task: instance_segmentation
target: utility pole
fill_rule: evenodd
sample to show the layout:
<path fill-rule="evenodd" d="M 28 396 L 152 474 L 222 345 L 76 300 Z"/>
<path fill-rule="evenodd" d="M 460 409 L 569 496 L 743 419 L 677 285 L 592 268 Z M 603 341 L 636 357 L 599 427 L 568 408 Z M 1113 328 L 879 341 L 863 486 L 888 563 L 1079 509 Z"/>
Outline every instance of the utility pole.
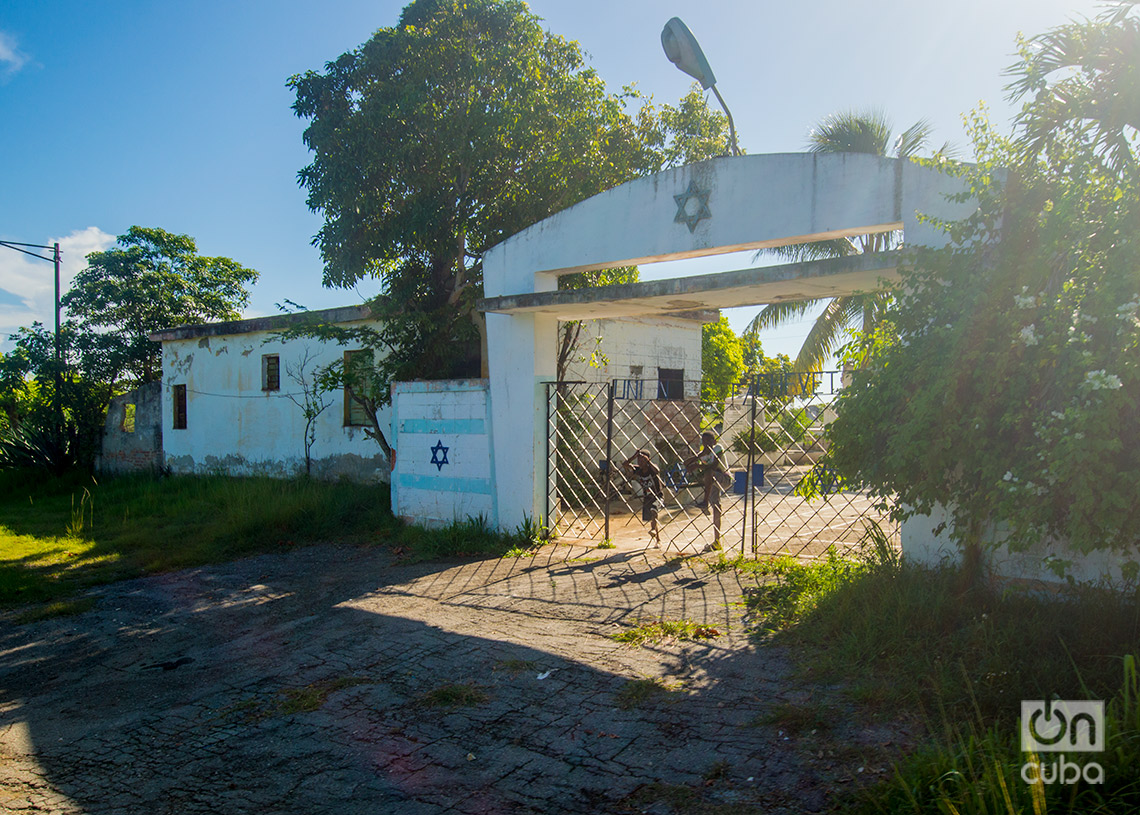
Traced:
<path fill-rule="evenodd" d="M 61 399 L 62 385 L 61 308 L 61 250 L 58 242 L 48 245 L 43 245 L 0 240 L 0 246 L 5 247 L 54 264 L 54 349 L 55 367 L 53 405 L 56 418 L 56 442 L 61 445 L 64 427 L 62 403 Z M 30 250 L 32 249 L 51 250 L 51 257 Z"/>

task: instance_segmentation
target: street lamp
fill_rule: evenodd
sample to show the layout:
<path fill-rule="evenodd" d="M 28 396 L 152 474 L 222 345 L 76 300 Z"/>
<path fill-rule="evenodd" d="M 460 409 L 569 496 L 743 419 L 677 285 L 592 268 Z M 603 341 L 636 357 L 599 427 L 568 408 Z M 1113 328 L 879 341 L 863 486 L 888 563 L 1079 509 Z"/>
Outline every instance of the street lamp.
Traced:
<path fill-rule="evenodd" d="M 735 156 L 741 155 L 737 142 L 733 118 L 723 98 L 715 86 L 716 78 L 697 40 L 680 18 L 674 17 L 667 22 L 661 33 L 661 42 L 667 58 L 681 70 L 693 77 L 699 82 L 704 90 L 712 89 L 727 117 L 730 129 L 730 153 Z"/>
<path fill-rule="evenodd" d="M 0 245 L 42 260 L 54 263 L 54 300 L 55 320 L 54 343 L 55 369 L 55 380 L 54 405 L 57 421 L 57 442 L 62 442 L 63 420 L 61 399 L 62 381 L 62 362 L 60 328 L 60 276 L 61 254 L 59 243 L 55 241 L 54 245 L 42 245 L 0 240 Z M 52 250 L 52 256 L 48 257 L 31 250 L 40 249 Z"/>

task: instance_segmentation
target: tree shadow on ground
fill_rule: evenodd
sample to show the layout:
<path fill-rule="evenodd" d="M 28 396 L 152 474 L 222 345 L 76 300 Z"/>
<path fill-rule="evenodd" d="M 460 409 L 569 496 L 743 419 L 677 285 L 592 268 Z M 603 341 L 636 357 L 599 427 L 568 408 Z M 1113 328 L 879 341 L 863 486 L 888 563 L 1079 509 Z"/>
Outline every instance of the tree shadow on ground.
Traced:
<path fill-rule="evenodd" d="M 111 585 L 94 591 L 98 605 L 82 616 L 5 629 L 0 635 L 0 800 L 61 812 L 176 813 L 210 812 L 591 813 L 641 811 L 806 812 L 822 810 L 830 790 L 848 771 L 843 759 L 818 759 L 815 736 L 788 734 L 762 720 L 778 704 L 814 705 L 823 691 L 792 683 L 783 651 L 754 644 L 745 633 L 740 580 L 734 573 L 710 575 L 694 562 L 660 563 L 660 555 L 622 553 L 578 570 L 557 547 L 545 547 L 536 557 L 449 564 L 397 565 L 375 547 L 319 546 Z M 688 619 L 720 630 L 716 639 L 629 648 L 608 636 L 630 624 L 663 618 Z M 661 689 L 643 696 L 628 690 L 639 681 Z"/>

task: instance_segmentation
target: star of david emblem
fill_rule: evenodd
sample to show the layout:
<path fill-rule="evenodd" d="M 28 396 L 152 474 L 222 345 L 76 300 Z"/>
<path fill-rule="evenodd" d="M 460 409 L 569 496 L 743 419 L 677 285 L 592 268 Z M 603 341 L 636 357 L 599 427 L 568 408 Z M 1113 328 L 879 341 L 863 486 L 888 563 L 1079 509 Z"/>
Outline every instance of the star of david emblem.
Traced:
<path fill-rule="evenodd" d="M 447 454 L 449 447 L 443 445 L 440 438 L 435 446 L 431 447 L 432 455 L 430 463 L 437 466 L 437 472 L 442 470 L 443 465 L 448 464 Z"/>
<path fill-rule="evenodd" d="M 684 193 L 673 196 L 678 208 L 674 219 L 675 223 L 685 223 L 692 233 L 700 220 L 711 217 L 711 212 L 708 206 L 709 192 L 698 189 L 695 180 L 691 180 L 687 189 Z"/>

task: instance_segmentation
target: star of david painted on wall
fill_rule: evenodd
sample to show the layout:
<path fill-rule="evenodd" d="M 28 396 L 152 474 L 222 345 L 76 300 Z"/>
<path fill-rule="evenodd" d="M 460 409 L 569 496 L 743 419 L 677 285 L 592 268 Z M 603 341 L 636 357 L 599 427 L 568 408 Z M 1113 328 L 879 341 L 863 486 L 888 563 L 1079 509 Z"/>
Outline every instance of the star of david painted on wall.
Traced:
<path fill-rule="evenodd" d="M 711 212 L 708 205 L 710 192 L 700 190 L 697 186 L 695 180 L 691 180 L 687 189 L 684 193 L 673 196 L 678 208 L 674 219 L 676 223 L 686 223 L 690 232 L 694 231 L 699 221 L 706 218 L 711 218 Z"/>
<path fill-rule="evenodd" d="M 447 455 L 449 447 L 443 445 L 440 438 L 436 445 L 430 448 L 432 452 L 432 457 L 430 463 L 437 466 L 437 472 L 441 471 L 443 466 L 449 463 Z"/>

